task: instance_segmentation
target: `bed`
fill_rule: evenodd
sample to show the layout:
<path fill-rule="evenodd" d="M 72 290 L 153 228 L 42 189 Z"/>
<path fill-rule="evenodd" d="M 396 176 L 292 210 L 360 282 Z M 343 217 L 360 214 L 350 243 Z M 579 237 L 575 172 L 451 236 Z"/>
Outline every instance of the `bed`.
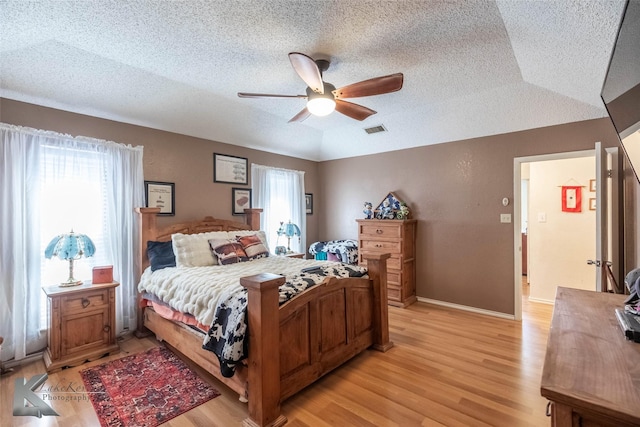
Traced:
<path fill-rule="evenodd" d="M 320 285 L 311 286 L 281 305 L 279 288 L 286 283 L 285 277 L 268 271 L 260 272 L 239 279 L 240 284 L 246 291 L 246 315 L 248 356 L 236 367 L 233 376 L 222 375 L 220 362 L 214 353 L 203 348 L 204 333 L 184 323 L 164 317 L 149 306 L 141 293 L 138 297 L 138 335 L 145 335 L 150 331 L 239 394 L 248 404 L 248 416 L 242 423 L 246 426 L 281 426 L 288 420 L 280 411 L 281 402 L 329 372 L 368 348 L 384 352 L 394 345 L 389 339 L 386 284 L 386 262 L 388 254 L 362 254 L 367 260 L 367 276 L 345 278 L 327 277 Z M 140 224 L 138 264 L 140 278 L 150 264 L 147 252 L 147 242 L 166 242 L 172 240 L 172 235 L 196 235 L 215 231 L 238 232 L 259 229 L 261 209 L 245 209 L 246 223 L 211 218 L 158 228 L 156 218 L 159 208 L 136 208 Z"/>

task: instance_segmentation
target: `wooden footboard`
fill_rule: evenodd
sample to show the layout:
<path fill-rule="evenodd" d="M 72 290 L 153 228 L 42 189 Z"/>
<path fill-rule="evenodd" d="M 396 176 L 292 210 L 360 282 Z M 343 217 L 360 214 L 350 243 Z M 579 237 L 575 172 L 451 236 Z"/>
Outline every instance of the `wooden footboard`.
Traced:
<path fill-rule="evenodd" d="M 202 348 L 202 335 L 162 318 L 151 310 L 140 316 L 146 327 L 231 388 L 248 399 L 248 418 L 243 421 L 244 426 L 281 426 L 288 420 L 279 412 L 281 402 L 369 347 L 385 352 L 394 345 L 389 341 L 386 283 L 386 262 L 388 254 L 366 254 L 369 278 L 330 278 L 300 294 L 281 306 L 278 303 L 278 287 L 285 282 L 284 277 L 268 273 L 242 278 L 240 283 L 248 290 L 248 304 L 247 311 L 249 355 L 245 366 L 238 366 L 233 378 L 222 378 L 216 356 Z M 147 240 L 154 240 L 155 232 L 147 231 Z"/>

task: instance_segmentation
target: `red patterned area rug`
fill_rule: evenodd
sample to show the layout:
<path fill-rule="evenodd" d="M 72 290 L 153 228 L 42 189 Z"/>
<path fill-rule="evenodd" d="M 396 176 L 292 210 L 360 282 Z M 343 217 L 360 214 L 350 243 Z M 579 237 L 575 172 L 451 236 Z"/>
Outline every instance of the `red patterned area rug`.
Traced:
<path fill-rule="evenodd" d="M 220 393 L 203 380 L 180 359 L 165 347 L 157 347 L 147 351 L 115 360 L 93 367 L 84 369 L 80 373 L 102 427 L 120 426 L 125 427 L 154 427 L 220 395 Z"/>

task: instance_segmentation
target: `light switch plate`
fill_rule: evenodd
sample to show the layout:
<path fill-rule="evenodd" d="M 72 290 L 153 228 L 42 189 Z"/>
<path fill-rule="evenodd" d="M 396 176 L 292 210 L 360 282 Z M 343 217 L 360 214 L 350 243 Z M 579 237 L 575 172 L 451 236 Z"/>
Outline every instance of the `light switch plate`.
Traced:
<path fill-rule="evenodd" d="M 511 214 L 500 214 L 500 222 L 503 223 L 511 223 Z"/>

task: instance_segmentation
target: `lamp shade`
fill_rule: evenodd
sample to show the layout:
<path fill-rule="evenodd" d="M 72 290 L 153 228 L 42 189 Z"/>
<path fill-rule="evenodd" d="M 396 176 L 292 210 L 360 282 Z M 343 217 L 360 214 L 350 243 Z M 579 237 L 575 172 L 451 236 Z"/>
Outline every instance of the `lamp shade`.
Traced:
<path fill-rule="evenodd" d="M 290 242 L 291 238 L 295 236 L 301 236 L 301 231 L 299 227 L 295 224 L 290 221 L 287 223 L 280 222 L 280 227 L 277 232 L 278 236 L 287 236 L 287 253 L 291 253 Z"/>
<path fill-rule="evenodd" d="M 94 255 L 95 251 L 95 246 L 89 237 L 83 234 L 74 233 L 72 230 L 70 233 L 58 235 L 52 239 L 45 250 L 45 257 L 50 260 L 54 255 L 63 260 L 78 259 L 82 257 L 90 257 Z"/>
<path fill-rule="evenodd" d="M 45 256 L 48 260 L 55 256 L 63 260 L 68 260 L 70 264 L 69 271 L 69 277 L 67 281 L 62 283 L 61 286 L 72 286 L 82 284 L 82 282 L 73 278 L 73 261 L 85 257 L 90 257 L 94 255 L 95 251 L 95 246 L 89 237 L 83 234 L 74 233 L 72 229 L 71 233 L 61 234 L 53 238 L 47 246 L 45 250 Z"/>
<path fill-rule="evenodd" d="M 289 221 L 287 224 L 284 224 L 285 230 L 284 234 L 288 237 L 299 236 L 301 235 L 301 231 L 299 227 L 295 224 L 294 224 Z"/>

